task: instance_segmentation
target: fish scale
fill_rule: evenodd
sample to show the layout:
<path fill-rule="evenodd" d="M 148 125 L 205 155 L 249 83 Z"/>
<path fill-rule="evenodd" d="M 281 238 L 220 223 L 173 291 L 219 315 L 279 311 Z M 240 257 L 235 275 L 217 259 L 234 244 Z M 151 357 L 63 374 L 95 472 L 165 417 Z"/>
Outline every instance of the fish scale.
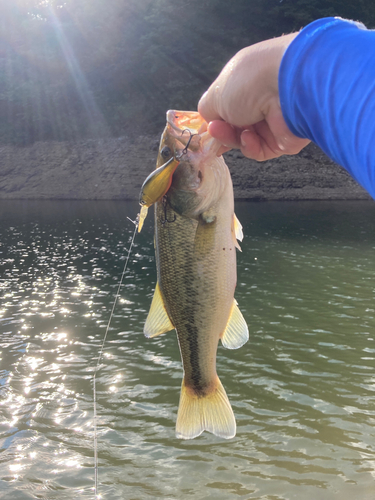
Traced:
<path fill-rule="evenodd" d="M 156 206 L 155 214 L 157 264 L 158 262 L 158 279 L 167 312 L 172 321 L 173 325 L 178 326 L 178 337 L 180 348 L 184 361 L 185 375 L 192 378 L 197 392 L 202 390 L 202 375 L 199 365 L 198 329 L 197 323 L 199 319 L 197 313 L 199 306 L 197 302 L 197 285 L 194 268 L 194 262 L 191 257 L 194 253 L 194 242 L 197 222 L 185 219 L 177 214 L 170 208 L 167 212 L 169 218 L 173 212 L 176 217 L 175 222 L 162 224 L 160 219 L 164 214 L 164 209 Z"/>

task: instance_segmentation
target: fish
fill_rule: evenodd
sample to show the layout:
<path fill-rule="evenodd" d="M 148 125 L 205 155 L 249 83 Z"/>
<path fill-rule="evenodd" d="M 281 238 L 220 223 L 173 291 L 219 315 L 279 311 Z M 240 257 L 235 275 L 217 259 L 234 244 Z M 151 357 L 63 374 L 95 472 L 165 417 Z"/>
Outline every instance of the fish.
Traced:
<path fill-rule="evenodd" d="M 249 337 L 248 327 L 234 297 L 236 282 L 236 248 L 240 249 L 238 241 L 243 239 L 242 226 L 235 215 L 233 188 L 229 170 L 222 156 L 216 156 L 221 144 L 207 133 L 207 124 L 198 112 L 169 110 L 166 117 L 166 126 L 162 135 L 155 169 L 146 180 L 141 190 L 140 203 L 142 207 L 154 206 L 155 235 L 154 240 L 157 274 L 157 281 L 149 312 L 144 327 L 144 333 L 147 338 L 152 338 L 175 329 L 183 365 L 183 377 L 176 423 L 176 437 L 182 439 L 192 439 L 207 431 L 221 438 L 230 439 L 236 435 L 236 422 L 230 402 L 216 371 L 216 359 L 219 340 L 227 349 L 236 349 L 245 344 Z"/>

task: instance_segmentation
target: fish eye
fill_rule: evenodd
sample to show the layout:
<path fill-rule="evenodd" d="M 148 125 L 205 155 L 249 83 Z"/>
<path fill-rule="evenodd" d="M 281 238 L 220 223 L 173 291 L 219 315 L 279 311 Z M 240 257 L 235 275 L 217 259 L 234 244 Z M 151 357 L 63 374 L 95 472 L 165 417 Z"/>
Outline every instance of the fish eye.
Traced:
<path fill-rule="evenodd" d="M 167 146 L 165 146 L 161 151 L 161 157 L 162 155 L 163 159 L 167 159 L 171 157 L 172 156 L 172 152 L 170 148 Z"/>

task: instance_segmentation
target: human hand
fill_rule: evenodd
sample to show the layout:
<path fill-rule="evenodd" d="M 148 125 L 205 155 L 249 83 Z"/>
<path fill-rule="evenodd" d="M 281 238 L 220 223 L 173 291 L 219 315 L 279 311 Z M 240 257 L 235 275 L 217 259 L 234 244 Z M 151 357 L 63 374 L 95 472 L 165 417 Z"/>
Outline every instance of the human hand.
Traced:
<path fill-rule="evenodd" d="M 278 87 L 278 73 L 282 57 L 287 47 L 298 34 L 295 33 L 259 43 L 241 50 L 229 61 L 220 74 L 200 100 L 198 106 L 198 111 L 209 124 L 208 129 L 209 133 L 223 144 L 219 154 L 234 148 L 240 149 L 246 157 L 260 161 L 278 157 L 285 154 L 296 154 L 311 141 L 296 136 L 290 131 L 283 117 L 280 105 Z"/>

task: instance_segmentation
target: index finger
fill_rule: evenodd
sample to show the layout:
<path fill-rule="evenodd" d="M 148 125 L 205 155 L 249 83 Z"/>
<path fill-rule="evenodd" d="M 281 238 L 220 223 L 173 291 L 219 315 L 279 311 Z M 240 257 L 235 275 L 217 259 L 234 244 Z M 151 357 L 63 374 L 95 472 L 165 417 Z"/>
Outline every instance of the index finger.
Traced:
<path fill-rule="evenodd" d="M 240 138 L 242 130 L 232 126 L 226 122 L 221 120 L 214 120 L 208 124 L 208 131 L 210 135 L 220 141 L 222 145 L 230 149 L 235 148 L 240 149 L 241 145 Z"/>
<path fill-rule="evenodd" d="M 198 111 L 205 120 L 208 123 L 215 120 L 220 120 L 222 118 L 217 108 L 217 103 L 215 97 L 215 90 L 216 86 L 215 81 L 204 94 L 203 94 L 198 103 Z"/>

